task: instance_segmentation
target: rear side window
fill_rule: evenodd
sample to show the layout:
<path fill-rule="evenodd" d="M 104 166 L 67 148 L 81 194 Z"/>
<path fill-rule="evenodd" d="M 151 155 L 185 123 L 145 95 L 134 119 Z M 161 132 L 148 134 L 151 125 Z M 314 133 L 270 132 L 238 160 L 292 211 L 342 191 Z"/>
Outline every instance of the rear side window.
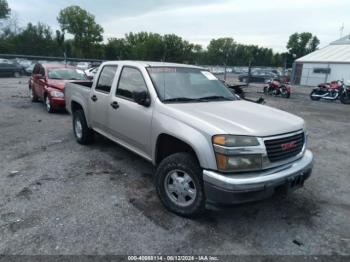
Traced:
<path fill-rule="evenodd" d="M 40 66 L 37 64 L 36 64 L 33 70 L 33 74 L 39 74 Z"/>
<path fill-rule="evenodd" d="M 39 74 L 43 76 L 45 76 L 45 69 L 42 67 L 40 67 L 40 69 Z"/>
<path fill-rule="evenodd" d="M 104 66 L 101 72 L 95 89 L 98 91 L 108 93 L 110 92 L 113 81 L 117 70 L 117 66 L 113 65 L 106 65 L 108 66 Z"/>
<path fill-rule="evenodd" d="M 118 96 L 124 97 L 128 99 L 134 100 L 133 95 L 134 92 L 138 92 L 145 91 L 147 92 L 147 88 L 143 77 L 141 73 L 138 69 L 129 67 L 124 67 L 121 74 L 116 94 Z"/>

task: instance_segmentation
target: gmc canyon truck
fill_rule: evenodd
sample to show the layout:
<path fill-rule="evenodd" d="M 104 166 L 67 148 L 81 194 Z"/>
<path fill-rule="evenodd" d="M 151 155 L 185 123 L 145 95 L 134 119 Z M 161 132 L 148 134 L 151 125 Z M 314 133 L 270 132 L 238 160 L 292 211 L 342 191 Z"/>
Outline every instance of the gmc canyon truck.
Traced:
<path fill-rule="evenodd" d="M 94 132 L 99 133 L 156 165 L 155 184 L 158 196 L 166 208 L 177 214 L 188 217 L 197 216 L 205 210 L 206 204 L 232 204 L 253 201 L 268 197 L 278 190 L 287 192 L 303 186 L 304 182 L 311 174 L 313 161 L 313 153 L 306 149 L 307 133 L 303 119 L 288 113 L 266 106 L 240 100 L 212 74 L 201 67 L 179 64 L 155 62 L 118 61 L 102 63 L 92 84 L 82 84 L 67 83 L 65 87 L 66 109 L 73 115 L 73 131 L 78 143 L 87 144 L 93 141 Z"/>

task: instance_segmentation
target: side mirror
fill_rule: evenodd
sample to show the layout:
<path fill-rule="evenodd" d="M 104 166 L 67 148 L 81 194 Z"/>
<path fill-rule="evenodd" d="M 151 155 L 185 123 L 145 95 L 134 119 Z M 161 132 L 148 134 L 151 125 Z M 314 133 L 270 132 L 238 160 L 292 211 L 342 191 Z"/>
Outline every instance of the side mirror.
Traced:
<path fill-rule="evenodd" d="M 133 97 L 136 103 L 143 106 L 147 107 L 150 106 L 151 101 L 150 100 L 148 93 L 146 91 L 142 91 L 140 92 L 133 92 Z"/>
<path fill-rule="evenodd" d="M 95 78 L 92 76 L 87 76 L 87 79 L 91 81 Z"/>

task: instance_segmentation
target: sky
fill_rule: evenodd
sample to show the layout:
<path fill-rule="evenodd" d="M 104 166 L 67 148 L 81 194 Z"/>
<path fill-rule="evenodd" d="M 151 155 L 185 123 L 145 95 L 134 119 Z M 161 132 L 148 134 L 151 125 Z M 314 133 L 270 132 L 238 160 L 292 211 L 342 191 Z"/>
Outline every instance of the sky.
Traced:
<path fill-rule="evenodd" d="M 104 29 L 104 36 L 105 40 L 111 37 L 123 37 L 125 33 L 145 31 L 163 34 L 174 33 L 193 43 L 197 43 L 206 48 L 212 38 L 227 37 L 233 37 L 237 43 L 252 44 L 271 48 L 278 53 L 286 50 L 286 44 L 290 35 L 296 32 L 310 32 L 317 35 L 321 42 L 320 48 L 341 37 L 341 26 L 344 24 L 343 36 L 350 33 L 350 0 L 233 0 L 116 0 L 62 0 L 58 1 L 46 0 L 8 0 L 9 5 L 19 22 L 20 26 L 24 26 L 29 22 L 35 23 L 40 22 L 48 24 L 55 30 L 59 27 L 56 19 L 60 10 L 71 5 L 78 5 L 94 15 L 97 21 Z"/>

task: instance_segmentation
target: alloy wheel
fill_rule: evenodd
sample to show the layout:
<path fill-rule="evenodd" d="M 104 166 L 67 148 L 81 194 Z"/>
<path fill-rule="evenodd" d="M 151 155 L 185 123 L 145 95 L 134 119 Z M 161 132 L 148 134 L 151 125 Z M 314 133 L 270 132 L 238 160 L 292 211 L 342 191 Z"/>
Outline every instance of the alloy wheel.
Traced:
<path fill-rule="evenodd" d="M 83 129 L 82 124 L 80 120 L 81 119 L 75 119 L 74 124 L 74 128 L 75 134 L 78 139 L 81 139 L 82 137 Z"/>
<path fill-rule="evenodd" d="M 169 199 L 175 204 L 182 207 L 186 207 L 191 205 L 195 200 L 197 195 L 197 191 L 193 179 L 186 172 L 179 170 L 173 170 L 167 174 L 164 181 L 164 185 L 165 191 Z"/>

